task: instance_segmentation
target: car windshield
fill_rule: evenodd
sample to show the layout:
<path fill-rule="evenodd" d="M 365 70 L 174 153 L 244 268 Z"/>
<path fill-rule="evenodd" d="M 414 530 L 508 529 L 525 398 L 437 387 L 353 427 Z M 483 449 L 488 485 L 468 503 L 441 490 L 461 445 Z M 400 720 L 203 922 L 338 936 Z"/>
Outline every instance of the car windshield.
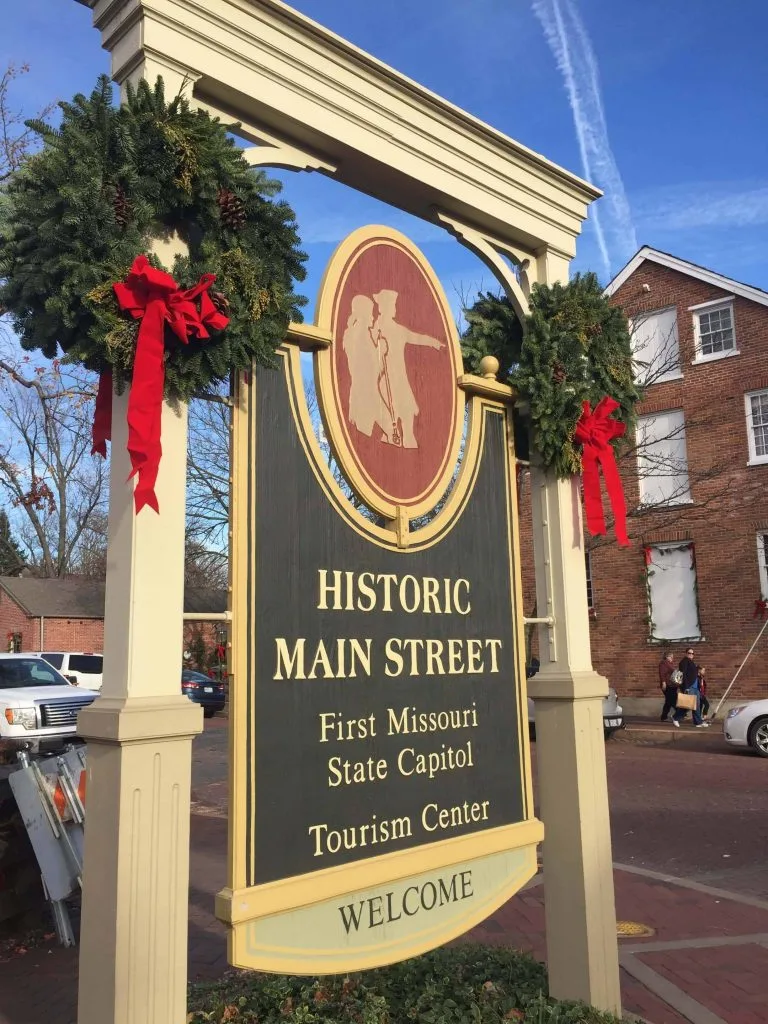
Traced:
<path fill-rule="evenodd" d="M 85 674 L 102 674 L 103 668 L 103 656 L 99 655 L 81 655 L 71 654 L 69 657 L 68 669 L 73 672 L 77 672 Z"/>
<path fill-rule="evenodd" d="M 54 685 L 65 686 L 69 685 L 65 679 L 49 664 L 41 658 L 31 658 L 0 658 L 0 689 L 4 689 Z"/>

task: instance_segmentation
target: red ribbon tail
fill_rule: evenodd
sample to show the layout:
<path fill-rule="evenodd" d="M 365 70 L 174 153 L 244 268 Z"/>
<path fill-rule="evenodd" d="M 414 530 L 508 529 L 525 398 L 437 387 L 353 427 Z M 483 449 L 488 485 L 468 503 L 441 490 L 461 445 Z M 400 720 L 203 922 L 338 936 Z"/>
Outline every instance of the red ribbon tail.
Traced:
<path fill-rule="evenodd" d="M 627 534 L 626 515 L 626 502 L 618 469 L 612 448 L 608 447 L 602 454 L 601 463 L 604 478 L 614 517 L 614 527 L 618 545 L 627 547 L 631 545 Z"/>
<path fill-rule="evenodd" d="M 161 456 L 161 421 L 164 386 L 164 336 L 165 302 L 156 300 L 149 303 L 139 329 L 127 415 L 128 425 L 128 447 L 132 468 L 130 477 L 138 477 L 134 494 L 136 514 L 146 505 L 159 512 L 155 488 Z"/>
<path fill-rule="evenodd" d="M 100 375 L 96 399 L 92 432 L 92 455 L 99 454 L 105 459 L 107 454 L 106 442 L 111 440 L 111 428 L 113 381 L 111 371 L 106 371 Z"/>
<path fill-rule="evenodd" d="M 606 528 L 603 511 L 599 480 L 598 461 L 596 454 L 585 448 L 582 460 L 583 465 L 582 472 L 584 500 L 584 505 L 588 531 L 593 536 L 606 534 Z"/>

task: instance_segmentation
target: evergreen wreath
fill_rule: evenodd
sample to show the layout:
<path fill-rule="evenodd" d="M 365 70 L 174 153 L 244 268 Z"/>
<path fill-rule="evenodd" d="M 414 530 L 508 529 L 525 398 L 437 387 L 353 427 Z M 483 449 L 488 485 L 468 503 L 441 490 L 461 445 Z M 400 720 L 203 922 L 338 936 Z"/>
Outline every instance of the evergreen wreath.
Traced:
<path fill-rule="evenodd" d="M 217 277 L 210 295 L 216 309 L 230 320 L 227 327 L 208 338 L 183 344 L 165 327 L 165 394 L 168 399 L 185 401 L 253 364 L 270 365 L 290 320 L 300 320 L 301 299 L 293 293 L 293 283 L 305 277 L 294 214 L 286 202 L 274 200 L 282 185 L 249 166 L 222 123 L 178 96 L 167 103 L 161 77 L 153 88 L 143 80 L 135 90 L 129 84 L 125 103 L 115 108 L 111 82 L 103 75 L 89 98 L 79 93 L 70 103 L 61 103 L 62 119 L 59 129 L 37 120 L 28 123 L 44 144 L 13 179 L 5 195 L 0 242 L 0 302 L 10 313 L 23 347 L 54 359 L 60 346 L 67 362 L 78 363 L 101 374 L 111 372 L 118 392 L 131 383 L 140 322 L 120 310 L 112 285 L 125 279 L 137 255 L 146 254 L 152 267 L 168 271 L 183 289 L 192 287 L 206 274 Z M 164 267 L 150 252 L 153 240 L 175 232 L 189 248 L 189 256 L 176 258 L 173 267 Z"/>
<path fill-rule="evenodd" d="M 582 457 L 573 437 L 586 400 L 594 407 L 606 396 L 617 400 L 616 420 L 631 428 L 635 418 L 635 408 L 641 396 L 633 377 L 631 342 L 626 315 L 609 302 L 593 273 L 577 274 L 568 284 L 534 285 L 529 299 L 530 313 L 521 324 L 509 299 L 486 292 L 464 313 L 468 324 L 462 339 L 463 356 L 471 372 L 477 372 L 483 355 L 492 355 L 499 359 L 502 375 L 515 388 L 529 408 L 528 415 L 533 441 L 545 468 L 563 478 L 582 471 Z"/>

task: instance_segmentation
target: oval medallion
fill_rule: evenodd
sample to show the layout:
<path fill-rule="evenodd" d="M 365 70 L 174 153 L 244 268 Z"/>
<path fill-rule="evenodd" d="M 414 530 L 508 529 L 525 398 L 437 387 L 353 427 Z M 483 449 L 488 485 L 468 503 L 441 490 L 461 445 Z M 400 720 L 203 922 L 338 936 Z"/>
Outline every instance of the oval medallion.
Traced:
<path fill-rule="evenodd" d="M 358 230 L 343 242 L 331 260 L 322 289 L 318 317 L 332 332 L 333 344 L 324 361 L 323 413 L 341 464 L 353 488 L 372 507 L 386 514 L 400 506 L 410 518 L 434 506 L 449 484 L 457 458 L 463 420 L 463 399 L 456 382 L 461 370 L 461 356 L 451 311 L 437 278 L 421 252 L 400 233 L 384 227 L 369 227 Z"/>

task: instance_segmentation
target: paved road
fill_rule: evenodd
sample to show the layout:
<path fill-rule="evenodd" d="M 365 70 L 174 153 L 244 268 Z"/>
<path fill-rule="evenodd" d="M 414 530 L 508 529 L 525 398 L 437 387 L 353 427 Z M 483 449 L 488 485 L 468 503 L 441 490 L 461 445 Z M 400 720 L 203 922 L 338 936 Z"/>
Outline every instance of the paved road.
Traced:
<path fill-rule="evenodd" d="M 768 760 L 728 750 L 715 726 L 710 733 L 676 737 L 676 742 L 667 746 L 651 746 L 647 741 L 637 744 L 620 735 L 607 744 L 614 855 L 617 862 L 675 875 L 768 900 Z M 205 734 L 195 741 L 193 788 L 198 810 L 218 818 L 226 815 L 226 722 L 218 719 L 207 723 Z"/>
<path fill-rule="evenodd" d="M 677 875 L 768 900 L 768 760 L 729 749 L 714 728 L 705 738 L 698 735 L 689 742 L 662 747 L 636 745 L 621 738 L 608 743 L 608 765 L 614 851 L 614 861 Z"/>

